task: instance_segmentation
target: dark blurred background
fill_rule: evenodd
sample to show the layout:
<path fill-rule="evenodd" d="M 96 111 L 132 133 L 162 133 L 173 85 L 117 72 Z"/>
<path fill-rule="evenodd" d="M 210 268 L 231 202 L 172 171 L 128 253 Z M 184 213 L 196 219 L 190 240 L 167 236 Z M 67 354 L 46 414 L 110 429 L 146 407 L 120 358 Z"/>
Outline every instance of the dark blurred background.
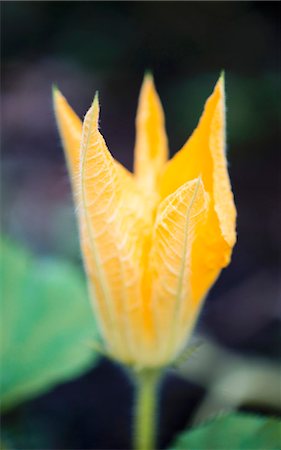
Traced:
<path fill-rule="evenodd" d="M 223 273 L 208 297 L 198 328 L 202 335 L 231 352 L 247 357 L 275 363 L 280 356 L 280 308 L 278 286 L 280 279 L 280 13 L 280 2 L 137 2 L 53 2 L 3 1 L 1 5 L 2 45 L 2 231 L 15 240 L 22 242 L 38 255 L 62 256 L 80 265 L 79 247 L 69 182 L 52 109 L 51 86 L 55 82 L 82 119 L 91 103 L 95 92 L 99 90 L 101 106 L 101 130 L 113 155 L 131 170 L 134 144 L 134 122 L 139 90 L 145 69 L 151 69 L 165 110 L 171 155 L 181 147 L 196 125 L 206 99 L 210 94 L 222 68 L 226 75 L 229 168 L 238 212 L 238 241 L 234 251 L 232 264 Z M 48 394 L 28 403 L 16 413 L 23 416 L 26 430 L 36 421 L 37 433 L 45 436 L 48 448 L 129 448 L 132 388 L 118 368 L 103 360 L 96 369 L 77 380 L 58 387 Z M 163 385 L 163 403 L 161 445 L 167 445 L 176 431 L 183 429 L 194 410 L 205 394 L 204 387 L 170 373 Z M 31 443 L 29 448 L 43 448 L 39 437 Z M 280 390 L 276 383 L 276 396 Z"/>

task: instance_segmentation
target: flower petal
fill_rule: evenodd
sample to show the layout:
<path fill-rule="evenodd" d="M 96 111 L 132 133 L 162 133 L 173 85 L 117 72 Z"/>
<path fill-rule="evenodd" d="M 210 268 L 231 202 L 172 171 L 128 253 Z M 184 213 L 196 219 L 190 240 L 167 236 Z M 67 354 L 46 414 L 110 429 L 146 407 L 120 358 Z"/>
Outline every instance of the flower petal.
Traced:
<path fill-rule="evenodd" d="M 80 205 L 78 211 L 80 222 L 82 247 L 91 290 L 95 292 L 93 296 L 100 312 L 102 328 L 108 343 L 112 346 L 111 351 L 117 357 L 126 362 L 134 359 L 132 355 L 137 351 L 135 334 L 139 329 L 138 325 L 139 317 L 133 310 L 132 301 L 137 306 L 141 301 L 141 280 L 143 267 L 141 265 L 144 243 L 147 233 L 147 220 L 144 213 L 145 207 L 142 202 L 142 197 L 134 181 L 121 166 L 117 165 L 107 148 L 104 140 L 98 129 L 99 107 L 97 97 L 84 119 L 81 148 L 80 186 L 79 195 Z"/>
<path fill-rule="evenodd" d="M 184 146 L 166 165 L 161 178 L 161 194 L 163 198 L 188 180 L 192 179 L 201 175 L 206 189 L 210 195 L 213 202 L 213 206 L 218 219 L 221 233 L 228 245 L 232 248 L 236 240 L 235 228 L 236 214 L 227 167 L 227 163 L 225 153 L 225 109 L 224 76 L 222 75 L 218 81 L 212 94 L 206 103 L 205 108 L 197 128 Z"/>
<path fill-rule="evenodd" d="M 81 154 L 80 150 L 82 133 L 82 122 L 57 87 L 53 87 L 53 100 L 56 118 L 62 140 L 64 150 L 71 178 L 72 186 L 76 185 L 79 177 L 81 158 Z M 114 159 L 114 164 L 118 166 L 124 177 L 128 177 L 128 181 L 134 179 L 132 175 L 123 165 Z"/>
<path fill-rule="evenodd" d="M 199 178 L 186 183 L 165 199 L 159 206 L 156 218 L 153 240 L 153 245 L 150 257 L 152 277 L 152 309 L 155 315 L 156 329 L 158 333 L 158 338 L 162 349 L 161 356 L 164 361 L 172 358 L 174 352 L 178 350 L 180 345 L 179 338 L 185 330 L 192 328 L 198 308 L 192 309 L 192 295 L 191 276 L 193 245 L 206 219 L 208 208 L 208 195 L 205 190 L 202 180 Z M 189 317 L 183 323 L 183 316 L 188 309 Z"/>
<path fill-rule="evenodd" d="M 224 80 L 221 76 L 212 94 L 206 103 L 204 111 L 197 128 L 184 146 L 166 166 L 161 179 L 161 190 L 163 198 L 171 193 L 180 185 L 188 180 L 201 175 L 206 190 L 210 197 L 208 215 L 206 220 L 194 242 L 192 254 L 191 279 L 192 299 L 193 308 L 197 308 L 220 273 L 221 269 L 229 264 L 233 247 L 236 240 L 235 226 L 236 222 L 236 212 L 227 169 L 227 163 L 225 153 L 225 115 L 224 92 Z"/>
<path fill-rule="evenodd" d="M 54 86 L 53 93 L 53 100 L 56 118 L 62 140 L 69 171 L 71 175 L 72 184 L 79 173 L 80 155 L 80 146 L 82 131 L 82 122 L 70 106 L 64 97 L 58 89 Z"/>
<path fill-rule="evenodd" d="M 168 145 L 166 133 L 164 115 L 161 103 L 155 88 L 152 75 L 145 76 L 140 95 L 136 120 L 136 133 L 135 156 L 134 171 L 139 184 L 145 188 L 149 192 L 155 192 L 159 174 L 162 169 L 164 164 L 167 160 L 168 154 Z"/>

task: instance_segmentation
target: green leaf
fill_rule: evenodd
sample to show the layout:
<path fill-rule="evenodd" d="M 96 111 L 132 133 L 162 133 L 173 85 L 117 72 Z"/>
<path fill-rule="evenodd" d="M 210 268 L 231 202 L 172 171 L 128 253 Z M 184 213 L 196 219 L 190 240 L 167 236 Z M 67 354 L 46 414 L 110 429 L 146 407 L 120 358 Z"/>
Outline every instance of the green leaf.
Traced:
<path fill-rule="evenodd" d="M 237 413 L 220 416 L 215 419 L 204 424 L 196 428 L 191 429 L 185 432 L 178 437 L 170 448 L 170 450 L 280 450 L 281 445 L 281 422 L 274 418 L 261 417 L 249 414 Z"/>
<path fill-rule="evenodd" d="M 57 384 L 80 374 L 92 366 L 96 358 L 96 353 L 88 343 L 97 339 L 97 328 L 94 321 L 94 316 L 89 302 L 85 283 L 78 270 L 68 263 L 51 259 L 47 260 L 38 260 L 34 258 L 23 249 L 12 244 L 3 238 L 0 242 L 1 315 L 2 319 L 0 348 L 1 372 L 1 394 L 2 408 L 8 409 L 25 400 L 49 389 Z"/>

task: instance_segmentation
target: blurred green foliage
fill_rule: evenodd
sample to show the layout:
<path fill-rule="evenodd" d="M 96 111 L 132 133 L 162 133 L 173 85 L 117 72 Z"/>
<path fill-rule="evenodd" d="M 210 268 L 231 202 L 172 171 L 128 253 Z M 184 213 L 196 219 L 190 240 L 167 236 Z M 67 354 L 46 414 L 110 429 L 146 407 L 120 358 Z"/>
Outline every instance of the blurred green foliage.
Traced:
<path fill-rule="evenodd" d="M 47 390 L 56 384 L 78 375 L 92 366 L 96 359 L 96 355 L 89 343 L 97 338 L 97 329 L 88 299 L 84 281 L 75 267 L 65 262 L 51 259 L 45 260 L 38 260 L 33 257 L 24 249 L 5 239 L 1 239 L 0 247 L 1 261 L 0 269 L 1 283 L 1 314 L 3 318 L 1 330 L 1 343 L 0 352 L 2 372 L 1 377 L 1 400 L 3 409 L 8 409 L 27 399 Z"/>
<path fill-rule="evenodd" d="M 270 418 L 270 419 L 248 414 L 237 413 L 218 417 L 197 428 L 187 431 L 180 436 L 170 448 L 170 450 L 184 450 L 188 449 L 197 450 L 280 450 L 281 423 L 276 418 Z"/>

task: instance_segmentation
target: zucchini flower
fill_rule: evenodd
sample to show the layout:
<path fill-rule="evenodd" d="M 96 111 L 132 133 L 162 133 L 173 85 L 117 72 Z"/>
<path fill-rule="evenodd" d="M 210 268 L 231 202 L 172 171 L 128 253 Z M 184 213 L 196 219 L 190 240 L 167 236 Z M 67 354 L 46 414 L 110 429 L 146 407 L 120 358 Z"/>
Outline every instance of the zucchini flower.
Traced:
<path fill-rule="evenodd" d="M 151 75 L 147 75 L 142 85 L 137 112 L 134 173 L 129 173 L 111 154 L 99 129 L 99 104 L 97 94 L 85 118 L 83 124 L 58 90 L 54 89 L 54 108 L 70 174 L 78 218 L 81 246 L 90 294 L 108 352 L 115 359 L 124 364 L 139 368 L 154 368 L 169 365 L 184 348 L 193 329 L 204 299 L 223 268 L 229 264 L 236 237 L 235 228 L 236 212 L 227 167 L 225 151 L 225 103 L 223 74 L 219 79 L 212 94 L 207 101 L 198 126 L 179 152 L 168 162 L 168 147 L 163 110 Z"/>

